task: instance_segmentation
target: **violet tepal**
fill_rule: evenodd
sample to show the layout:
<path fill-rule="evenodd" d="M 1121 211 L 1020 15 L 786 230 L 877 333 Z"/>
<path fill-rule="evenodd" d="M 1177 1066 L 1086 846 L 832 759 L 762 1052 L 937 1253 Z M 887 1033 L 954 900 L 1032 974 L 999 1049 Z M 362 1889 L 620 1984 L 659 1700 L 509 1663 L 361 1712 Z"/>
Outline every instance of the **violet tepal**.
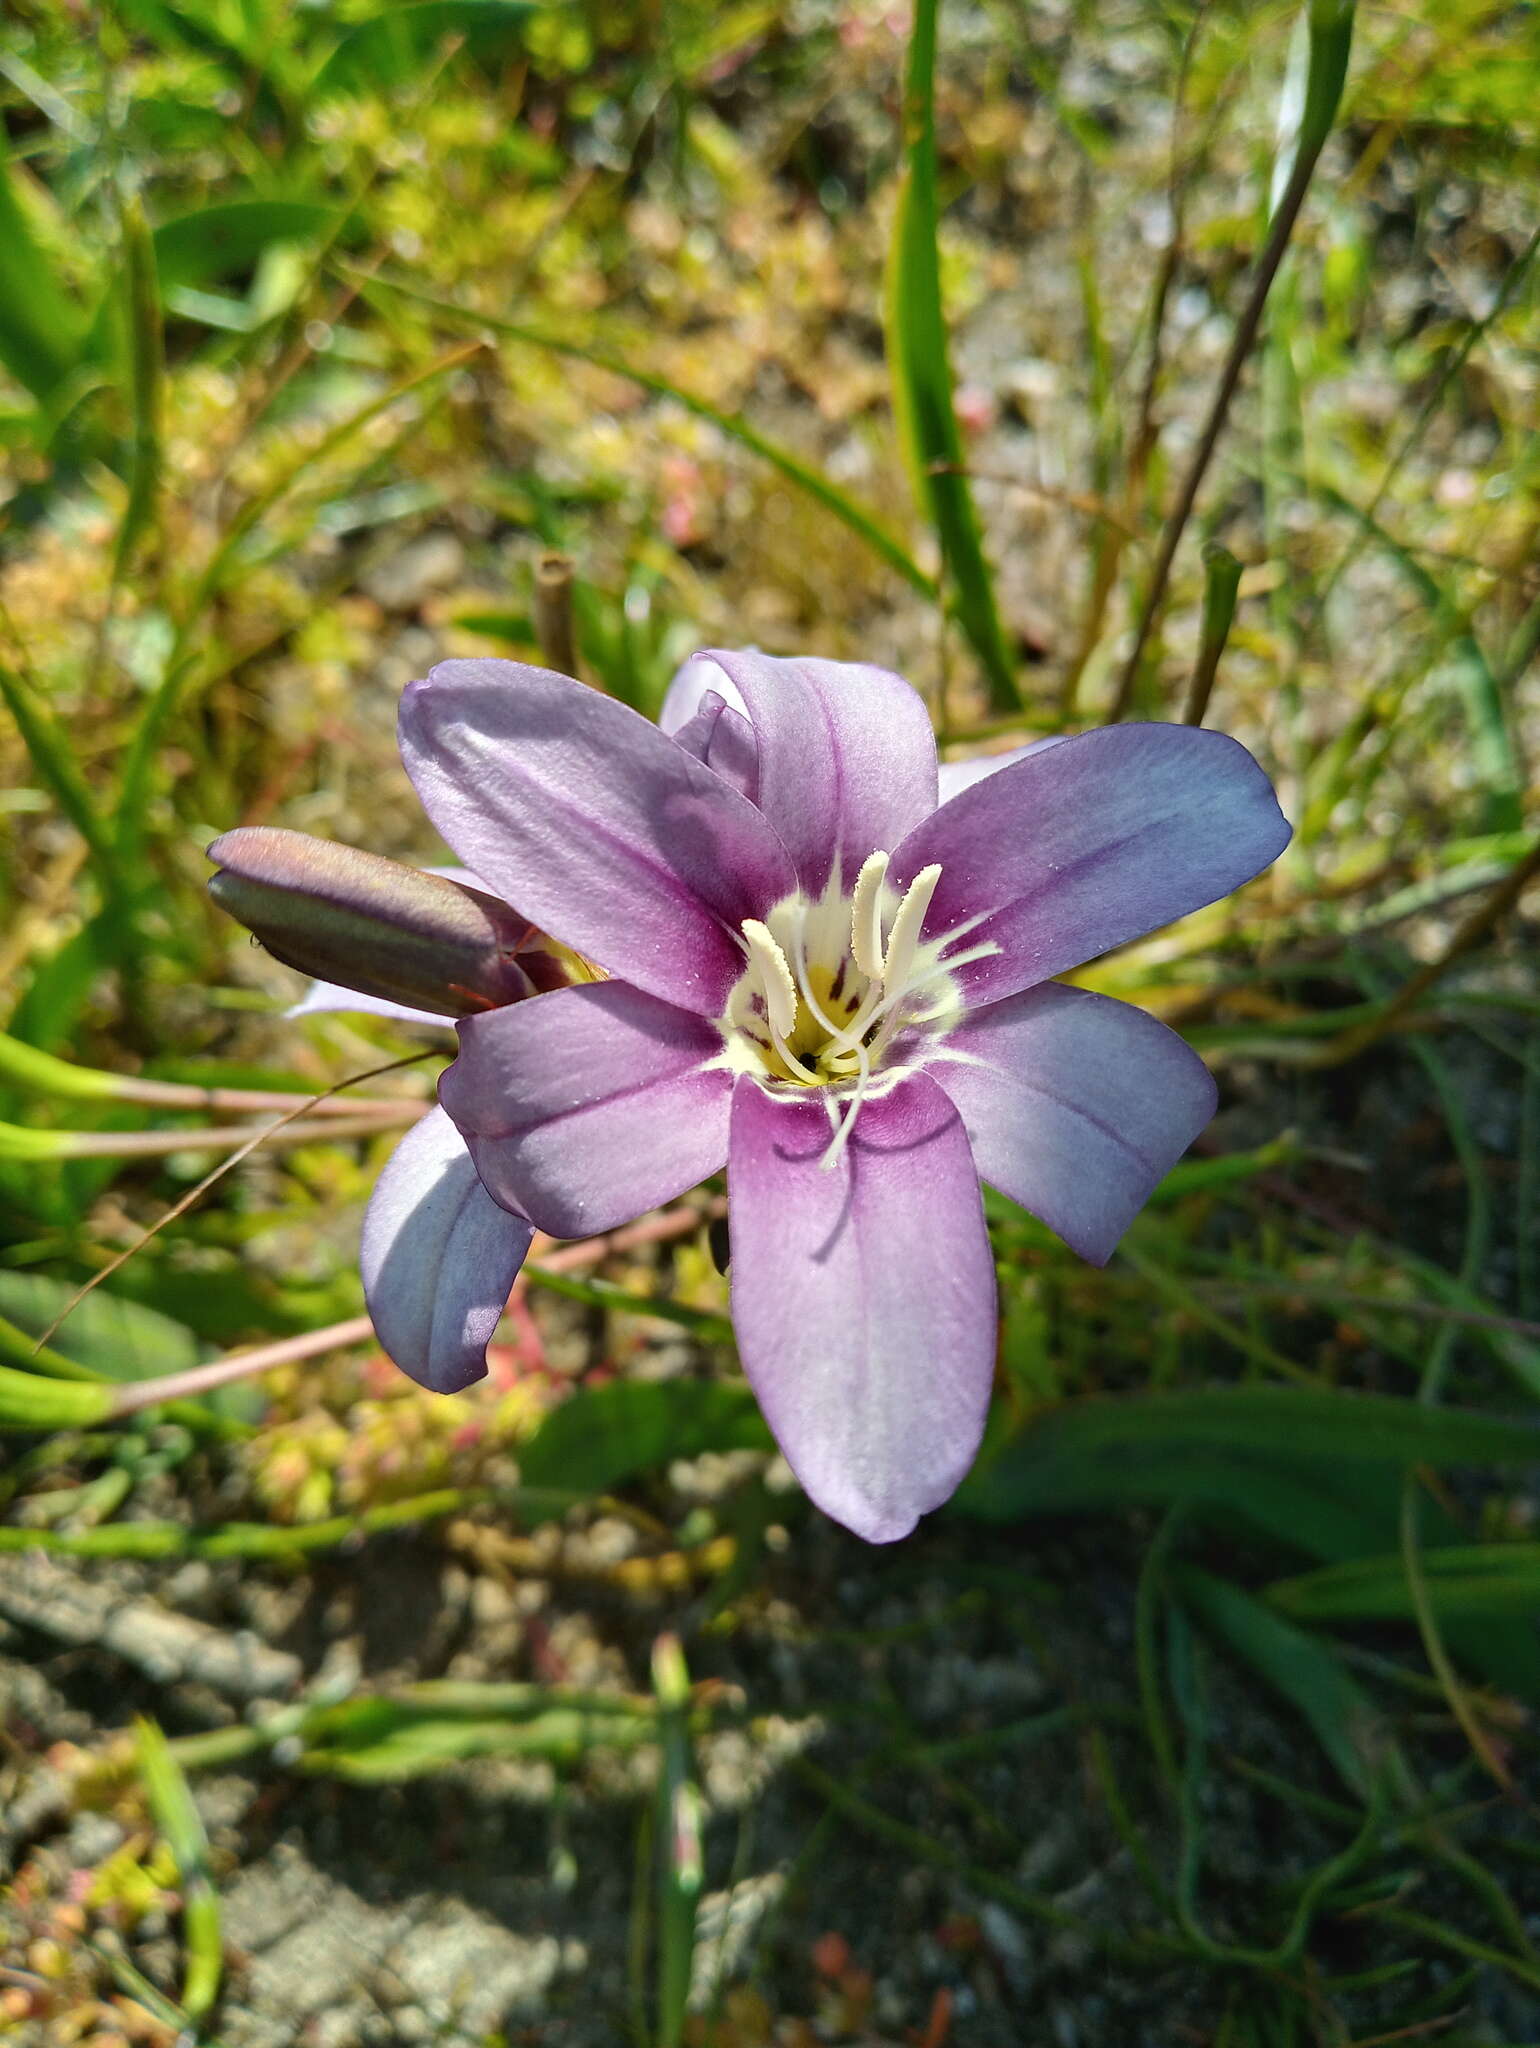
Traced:
<path fill-rule="evenodd" d="M 814 1502 L 866 1539 L 892 1541 L 955 1490 L 978 1449 L 994 1370 L 997 1298 L 980 1179 L 1028 1207 L 1086 1259 L 1103 1263 L 1141 1204 L 1213 1113 L 1213 1081 L 1182 1039 L 1143 1012 L 1052 978 L 1225 895 L 1275 860 L 1290 836 L 1267 778 L 1242 746 L 1212 730 L 1124 724 L 940 771 L 927 709 L 902 678 L 872 666 L 723 651 L 696 656 L 674 681 L 659 726 L 568 677 L 500 660 L 449 660 L 405 692 L 400 723 L 403 760 L 432 820 L 476 884 L 567 950 L 569 984 L 458 1018 L 459 1056 L 440 1081 L 440 1109 L 409 1135 L 383 1174 L 364 1229 L 365 1289 L 386 1350 L 424 1383 L 448 1388 L 480 1375 L 485 1344 L 534 1226 L 565 1238 L 605 1231 L 727 1167 L 733 1316 L 744 1369 L 783 1452 Z"/>

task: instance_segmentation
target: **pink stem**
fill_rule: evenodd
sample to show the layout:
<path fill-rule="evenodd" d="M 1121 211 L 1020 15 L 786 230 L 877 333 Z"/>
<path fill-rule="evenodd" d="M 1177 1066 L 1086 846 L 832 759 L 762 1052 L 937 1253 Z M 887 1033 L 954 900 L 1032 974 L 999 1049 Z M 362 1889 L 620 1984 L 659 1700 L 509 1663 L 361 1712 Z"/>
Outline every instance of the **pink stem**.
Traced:
<path fill-rule="evenodd" d="M 314 1096 L 290 1093 L 202 1086 L 125 1075 L 116 1077 L 112 1098 L 151 1105 L 233 1113 L 299 1110 L 320 1116 L 397 1113 L 407 1106 L 401 1099 L 352 1096 Z"/>
<path fill-rule="evenodd" d="M 49 1156 L 61 1158 L 125 1158 L 169 1155 L 185 1151 L 236 1150 L 259 1134 L 260 1126 L 200 1127 L 181 1131 L 109 1132 L 61 1132 L 53 1134 L 57 1144 Z M 352 1104 L 347 1115 L 325 1113 L 324 1126 L 308 1118 L 277 1127 L 261 1141 L 268 1147 L 283 1147 L 367 1137 L 420 1119 L 431 1105 L 422 1102 L 405 1101 L 387 1103 L 371 1115 L 352 1114 Z"/>
<path fill-rule="evenodd" d="M 277 1367 L 375 1340 L 372 1322 L 365 1314 L 308 1333 L 241 1350 L 179 1373 L 122 1384 L 115 1392 L 110 1413 L 114 1419 L 173 1400 L 191 1398 Z M 605 1235 L 561 1245 L 538 1233 L 531 1248 L 546 1271 L 567 1272 L 598 1263 L 610 1255 L 679 1237 L 727 1209 L 720 1197 L 703 1207 L 681 1205 Z"/>

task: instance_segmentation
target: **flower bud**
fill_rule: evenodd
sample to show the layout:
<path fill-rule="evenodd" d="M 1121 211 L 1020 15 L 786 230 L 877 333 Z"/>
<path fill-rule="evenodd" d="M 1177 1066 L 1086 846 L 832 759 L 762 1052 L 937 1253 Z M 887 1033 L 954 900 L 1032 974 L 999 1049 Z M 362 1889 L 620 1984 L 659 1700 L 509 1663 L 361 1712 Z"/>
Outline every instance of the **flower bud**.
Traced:
<path fill-rule="evenodd" d="M 569 978 L 547 940 L 507 905 L 478 890 L 371 853 L 279 828 L 251 827 L 224 833 L 207 850 L 220 870 L 207 885 L 217 905 L 243 923 L 278 960 L 303 972 L 367 995 L 446 1015 L 462 1016 L 516 1001 Z"/>

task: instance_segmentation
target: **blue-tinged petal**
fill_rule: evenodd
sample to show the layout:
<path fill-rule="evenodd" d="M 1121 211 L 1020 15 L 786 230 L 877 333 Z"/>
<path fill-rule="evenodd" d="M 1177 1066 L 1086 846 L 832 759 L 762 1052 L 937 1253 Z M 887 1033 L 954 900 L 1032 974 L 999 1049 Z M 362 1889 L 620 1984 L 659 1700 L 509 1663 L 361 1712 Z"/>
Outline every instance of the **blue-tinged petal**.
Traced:
<path fill-rule="evenodd" d="M 431 1391 L 452 1394 L 485 1375 L 485 1351 L 533 1237 L 533 1225 L 494 1202 L 483 1187 L 463 1141 L 446 1112 L 436 1107 L 403 1138 L 379 1177 L 366 1214 L 360 1258 L 367 1307 L 384 1350 L 400 1368 Z"/>
<path fill-rule="evenodd" d="M 622 983 L 604 982 L 553 992 L 516 1006 L 463 1021 L 460 1056 L 440 1079 L 440 1100 L 463 1132 L 484 1182 L 495 1197 L 522 1210 L 553 1236 L 574 1237 L 596 1234 L 679 1195 L 719 1169 L 726 1155 L 731 1078 L 721 1065 L 722 1041 L 715 1029 L 698 1017 Z"/>
<path fill-rule="evenodd" d="M 732 1304 L 742 1363 L 777 1441 L 811 1499 L 832 1517 L 871 1542 L 895 1541 L 955 1490 L 976 1454 L 988 1405 L 996 1346 L 996 1284 L 976 1171 L 960 1114 L 929 1075 L 917 1072 L 866 1103 L 834 1169 L 822 1169 L 831 1129 L 823 1101 L 810 1095 L 771 1098 L 753 1079 L 740 1079 L 735 1092 L 729 1156 Z"/>
<path fill-rule="evenodd" d="M 793 882 L 787 855 L 765 818 L 742 794 L 628 707 L 553 672 L 504 661 L 477 659 L 444 662 L 402 696 L 400 727 L 402 757 L 429 815 L 456 855 L 544 931 L 636 987 L 705 1015 L 718 1014 L 743 963 L 735 931 L 789 892 Z"/>
<path fill-rule="evenodd" d="M 877 849 L 889 851 L 937 805 L 936 745 L 928 711 L 919 696 L 903 678 L 875 666 L 805 658 L 779 659 L 754 652 L 711 650 L 698 659 L 725 673 L 737 689 L 757 740 L 759 772 L 756 800 L 790 852 L 803 890 L 819 896 L 837 861 L 847 889 L 870 854 Z"/>
<path fill-rule="evenodd" d="M 1050 983 L 982 1008 L 949 1035 L 932 1073 L 964 1117 L 979 1174 L 1046 1223 L 1084 1258 L 1102 1265 L 1150 1193 L 1213 1116 L 1217 1091 L 1205 1065 L 1177 1034 L 1143 1011 L 1094 993 Z"/>
<path fill-rule="evenodd" d="M 1165 724 L 1125 724 L 1084 733 L 1027 756 L 973 784 L 920 824 L 895 851 L 888 878 L 900 891 L 932 863 L 942 869 L 922 929 L 929 940 L 967 926 L 958 947 L 991 949 L 957 971 L 970 1003 L 992 1002 L 1048 979 L 1226 895 L 1266 867 L 1283 851 L 1291 834 L 1267 777 L 1243 746 L 1218 732 Z"/>

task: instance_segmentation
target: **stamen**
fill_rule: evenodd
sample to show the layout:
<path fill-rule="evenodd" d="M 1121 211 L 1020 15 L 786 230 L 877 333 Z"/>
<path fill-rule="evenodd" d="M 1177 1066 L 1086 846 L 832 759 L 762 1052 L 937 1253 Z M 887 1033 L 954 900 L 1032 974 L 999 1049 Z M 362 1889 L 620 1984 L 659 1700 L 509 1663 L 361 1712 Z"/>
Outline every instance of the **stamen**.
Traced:
<path fill-rule="evenodd" d="M 848 1143 L 872 1077 L 869 1057 L 864 1043 L 858 1043 L 855 1049 L 859 1063 L 859 1078 L 844 1115 L 828 1146 L 818 1162 L 820 1170 L 828 1172 L 834 1169 Z"/>
<path fill-rule="evenodd" d="M 889 935 L 881 976 L 890 992 L 896 992 L 904 987 L 912 971 L 922 925 L 942 872 L 940 864 L 933 864 L 921 870 L 914 878 L 900 905 Z"/>
<path fill-rule="evenodd" d="M 830 1017 L 815 996 L 807 961 L 806 944 L 806 930 L 808 905 L 798 906 L 793 943 L 794 948 L 795 982 L 802 999 L 806 1001 L 817 1024 L 833 1038 L 837 1037 L 840 1028 Z"/>
<path fill-rule="evenodd" d="M 866 860 L 859 872 L 852 897 L 852 934 L 851 951 L 857 967 L 872 980 L 880 980 L 883 974 L 883 952 L 881 922 L 881 897 L 890 857 L 886 852 L 874 851 Z"/>
<path fill-rule="evenodd" d="M 798 1011 L 798 994 L 796 984 L 782 948 L 764 923 L 756 919 L 745 919 L 741 928 L 748 945 L 750 966 L 757 971 L 766 1002 L 768 1018 L 772 1032 L 778 1038 L 789 1038 L 795 1029 Z"/>

